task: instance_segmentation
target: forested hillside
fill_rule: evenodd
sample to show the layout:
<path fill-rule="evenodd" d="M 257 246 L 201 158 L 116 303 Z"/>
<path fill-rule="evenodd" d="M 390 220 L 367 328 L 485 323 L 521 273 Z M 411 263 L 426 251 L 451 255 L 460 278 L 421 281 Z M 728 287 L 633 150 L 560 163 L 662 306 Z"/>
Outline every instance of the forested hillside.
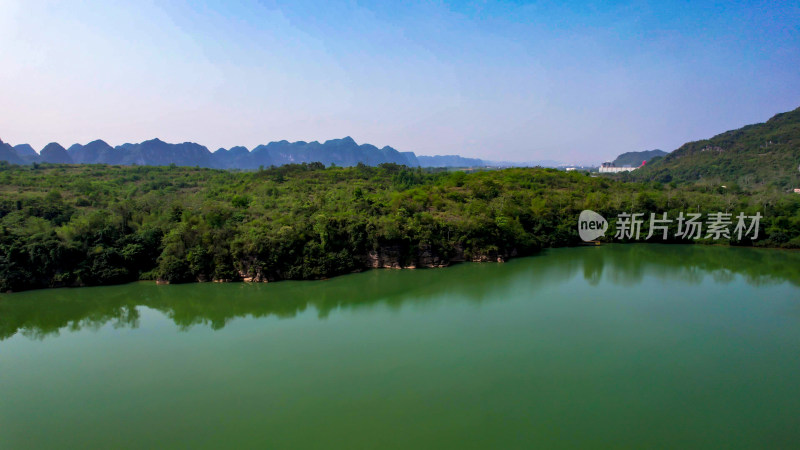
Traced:
<path fill-rule="evenodd" d="M 628 152 L 620 154 L 613 162 L 614 166 L 621 167 L 627 166 L 636 167 L 640 167 L 643 162 L 648 162 L 658 157 L 662 157 L 668 154 L 667 152 L 657 149 L 651 150 Z"/>
<path fill-rule="evenodd" d="M 435 267 L 462 260 L 495 261 L 535 252 L 542 247 L 577 244 L 577 216 L 582 209 L 592 209 L 610 218 L 623 211 L 648 212 L 721 211 L 764 214 L 758 246 L 800 247 L 800 196 L 766 189 L 755 192 L 721 191 L 711 187 L 628 183 L 547 169 L 510 169 L 472 173 L 422 170 L 389 163 L 377 167 L 325 168 L 320 164 L 291 165 L 250 172 L 172 167 L 136 167 L 36 164 L 18 167 L 0 162 L 0 291 L 19 290 L 41 287 L 107 284 L 142 279 L 158 279 L 171 282 L 226 280 L 266 280 L 319 278 L 375 267 Z"/>
<path fill-rule="evenodd" d="M 749 188 L 767 185 L 786 190 L 800 187 L 800 108 L 789 112 L 778 114 L 765 123 L 749 125 L 739 129 L 725 132 L 710 139 L 687 143 L 665 156 L 625 176 L 637 181 L 652 180 L 663 182 L 675 181 L 680 183 L 700 181 L 716 185 L 736 185 Z"/>

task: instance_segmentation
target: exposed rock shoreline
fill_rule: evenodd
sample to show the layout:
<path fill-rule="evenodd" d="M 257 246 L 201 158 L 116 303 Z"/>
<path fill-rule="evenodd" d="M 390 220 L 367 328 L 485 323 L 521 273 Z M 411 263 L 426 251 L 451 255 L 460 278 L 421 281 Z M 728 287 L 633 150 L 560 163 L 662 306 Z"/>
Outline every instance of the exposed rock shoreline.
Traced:
<path fill-rule="evenodd" d="M 400 246 L 393 245 L 381 247 L 368 253 L 362 257 L 363 266 L 351 272 L 355 273 L 370 269 L 402 269 L 435 268 L 447 267 L 455 263 L 466 262 L 493 262 L 502 263 L 511 258 L 519 256 L 517 249 L 513 249 L 506 251 L 491 251 L 474 255 L 465 252 L 460 248 L 456 248 L 455 254 L 449 257 L 437 254 L 428 247 L 421 247 L 411 259 L 407 257 Z M 211 280 L 201 279 L 195 281 L 200 282 L 213 282 L 217 283 L 232 282 L 264 283 L 274 281 L 279 281 L 287 279 L 273 274 L 265 274 L 260 267 L 255 267 L 251 262 L 242 261 L 238 279 L 215 279 Z M 158 279 L 156 284 L 170 284 L 169 281 Z M 321 277 L 317 279 L 323 279 L 328 277 Z"/>

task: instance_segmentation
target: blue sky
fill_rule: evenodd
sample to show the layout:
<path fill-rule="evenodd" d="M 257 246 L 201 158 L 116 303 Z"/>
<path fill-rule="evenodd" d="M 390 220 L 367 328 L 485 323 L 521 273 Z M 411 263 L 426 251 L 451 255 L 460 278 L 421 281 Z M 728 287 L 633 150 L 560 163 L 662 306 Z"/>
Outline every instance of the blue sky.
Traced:
<path fill-rule="evenodd" d="M 349 135 L 358 141 L 425 154 L 458 154 L 489 159 L 522 161 L 553 159 L 568 162 L 601 162 L 626 151 L 660 148 L 671 151 L 686 141 L 708 137 L 800 106 L 800 2 L 433 2 L 237 1 L 197 2 L 0 0 L 0 138 L 13 144 L 28 142 L 38 149 L 54 140 L 66 146 L 101 138 L 114 145 L 157 137 L 172 142 L 194 141 L 210 147 L 252 146 L 274 140 L 324 140 Z"/>

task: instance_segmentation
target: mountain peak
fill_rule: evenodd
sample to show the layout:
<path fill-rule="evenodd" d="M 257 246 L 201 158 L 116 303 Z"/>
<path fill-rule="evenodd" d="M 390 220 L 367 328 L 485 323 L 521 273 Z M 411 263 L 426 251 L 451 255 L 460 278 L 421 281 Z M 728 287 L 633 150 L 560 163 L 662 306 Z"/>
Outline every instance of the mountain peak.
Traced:
<path fill-rule="evenodd" d="M 346 137 L 338 139 L 333 139 L 325 141 L 323 145 L 339 145 L 352 146 L 356 146 L 358 145 L 355 140 L 351 137 L 350 136 L 346 136 Z"/>
<path fill-rule="evenodd" d="M 56 142 L 51 142 L 42 149 L 40 153 L 43 162 L 63 164 L 69 164 L 73 162 L 70 156 L 65 148 Z"/>
<path fill-rule="evenodd" d="M 66 149 L 58 143 L 56 142 L 52 142 L 48 144 L 42 149 L 42 153 L 46 150 L 52 151 L 54 150 L 56 151 L 61 150 L 66 151 Z"/>
<path fill-rule="evenodd" d="M 37 154 L 35 150 L 28 144 L 18 144 L 13 147 L 16 152 L 21 156 L 36 156 Z"/>
<path fill-rule="evenodd" d="M 12 146 L 0 140 L 0 160 L 7 161 L 12 164 L 20 164 L 24 163 Z"/>

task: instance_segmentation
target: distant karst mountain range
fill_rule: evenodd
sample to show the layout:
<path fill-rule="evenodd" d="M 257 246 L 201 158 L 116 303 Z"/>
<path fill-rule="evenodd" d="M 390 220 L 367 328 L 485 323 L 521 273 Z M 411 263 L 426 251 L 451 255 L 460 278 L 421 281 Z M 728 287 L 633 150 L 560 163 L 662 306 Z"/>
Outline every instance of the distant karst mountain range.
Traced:
<path fill-rule="evenodd" d="M 414 167 L 470 167 L 492 165 L 487 161 L 455 155 L 437 156 L 418 156 L 411 152 L 401 152 L 389 146 L 381 148 L 368 144 L 358 144 L 350 137 L 325 141 L 324 143 L 299 141 L 295 142 L 279 141 L 257 146 L 251 151 L 244 147 L 239 146 L 228 149 L 221 148 L 211 153 L 206 147 L 196 143 L 188 142 L 177 144 L 167 143 L 156 138 L 136 144 L 128 143 L 113 147 L 101 140 L 95 140 L 85 145 L 75 144 L 66 149 L 58 143 L 49 143 L 38 154 L 28 143 L 12 146 L 0 141 L 0 159 L 13 164 L 28 164 L 36 162 L 84 164 L 137 165 L 165 165 L 194 166 L 225 169 L 257 169 L 261 167 L 278 166 L 286 164 L 320 162 L 326 165 L 351 166 L 361 163 L 374 166 L 383 163 L 394 163 Z"/>

